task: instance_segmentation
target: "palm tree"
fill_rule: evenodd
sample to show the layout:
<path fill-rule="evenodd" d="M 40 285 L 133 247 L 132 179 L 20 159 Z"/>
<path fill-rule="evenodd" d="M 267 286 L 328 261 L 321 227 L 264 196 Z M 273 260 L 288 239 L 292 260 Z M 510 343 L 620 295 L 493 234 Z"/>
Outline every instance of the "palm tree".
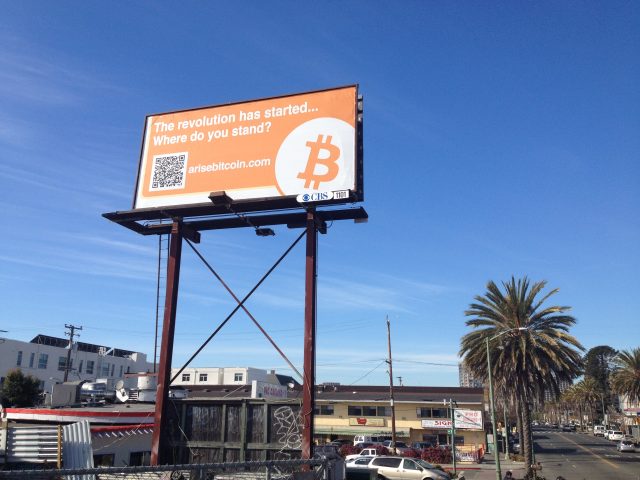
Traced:
<path fill-rule="evenodd" d="M 514 392 L 517 409 L 521 417 L 523 429 L 525 464 L 530 466 L 532 462 L 532 451 L 530 423 L 530 410 L 534 398 L 542 398 L 545 391 L 550 391 L 559 396 L 561 382 L 570 382 L 580 373 L 582 345 L 567 332 L 576 320 L 565 313 L 571 308 L 566 306 L 542 306 L 548 299 L 559 290 L 555 289 L 545 294 L 541 294 L 546 285 L 545 280 L 531 285 L 527 277 L 516 280 L 513 276 L 510 281 L 502 284 L 504 292 L 492 281 L 488 282 L 484 296 L 475 296 L 476 303 L 471 304 L 465 315 L 472 318 L 465 324 L 476 329 L 463 337 L 459 354 L 475 375 L 482 379 L 488 379 L 486 341 L 496 340 L 491 345 L 490 352 L 493 378 L 498 386 L 502 385 Z"/>
<path fill-rule="evenodd" d="M 583 404 L 588 407 L 591 421 L 595 426 L 595 414 L 596 406 L 601 401 L 601 397 L 604 393 L 599 390 L 598 382 L 592 377 L 586 377 L 575 385 L 576 393 L 580 398 Z"/>
<path fill-rule="evenodd" d="M 626 350 L 620 351 L 613 361 L 614 365 L 614 371 L 611 377 L 611 385 L 613 390 L 620 395 L 626 395 L 631 402 L 640 402 L 640 347 L 628 351 Z"/>

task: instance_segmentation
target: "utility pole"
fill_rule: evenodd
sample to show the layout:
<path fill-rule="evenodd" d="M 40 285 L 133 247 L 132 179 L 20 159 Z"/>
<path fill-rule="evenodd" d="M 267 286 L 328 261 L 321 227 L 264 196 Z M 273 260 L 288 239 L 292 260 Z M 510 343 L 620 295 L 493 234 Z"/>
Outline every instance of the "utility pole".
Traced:
<path fill-rule="evenodd" d="M 70 368 L 71 356 L 73 341 L 75 334 L 75 330 L 82 330 L 82 326 L 78 327 L 70 324 L 65 324 L 65 328 L 70 330 L 64 334 L 70 337 L 66 362 L 63 382 L 67 382 Z"/>
<path fill-rule="evenodd" d="M 392 364 L 391 345 L 390 326 L 390 322 L 387 315 L 386 319 L 388 335 L 388 358 L 387 362 L 389 366 L 390 395 L 391 417 L 392 425 L 391 423 L 392 433 L 392 453 L 395 454 L 396 438 L 395 413 L 394 396 L 393 375 Z"/>
<path fill-rule="evenodd" d="M 399 386 L 401 387 L 403 386 L 402 379 L 403 377 L 402 376 L 398 376 Z"/>
<path fill-rule="evenodd" d="M 454 404 L 458 405 L 454 400 L 450 398 L 448 403 L 450 412 L 451 420 L 451 439 L 452 451 L 453 471 L 454 477 L 456 474 L 456 459 L 455 436 L 455 415 Z M 447 403 L 446 398 L 442 401 L 446 405 Z"/>

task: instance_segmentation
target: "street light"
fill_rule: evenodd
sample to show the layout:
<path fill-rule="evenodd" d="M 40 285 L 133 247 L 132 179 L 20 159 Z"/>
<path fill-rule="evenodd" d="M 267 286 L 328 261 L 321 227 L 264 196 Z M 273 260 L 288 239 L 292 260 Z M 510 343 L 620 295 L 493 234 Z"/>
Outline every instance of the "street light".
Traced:
<path fill-rule="evenodd" d="M 492 337 L 486 337 L 486 348 L 487 364 L 489 385 L 490 407 L 491 420 L 492 424 L 493 437 L 494 451 L 496 467 L 496 476 L 497 480 L 501 480 L 501 470 L 499 454 L 497 446 L 497 438 L 495 414 L 494 398 L 493 389 L 492 372 L 490 355 L 489 342 L 503 335 L 512 331 L 516 331 L 529 330 L 525 327 L 518 327 L 516 328 L 508 329 Z"/>

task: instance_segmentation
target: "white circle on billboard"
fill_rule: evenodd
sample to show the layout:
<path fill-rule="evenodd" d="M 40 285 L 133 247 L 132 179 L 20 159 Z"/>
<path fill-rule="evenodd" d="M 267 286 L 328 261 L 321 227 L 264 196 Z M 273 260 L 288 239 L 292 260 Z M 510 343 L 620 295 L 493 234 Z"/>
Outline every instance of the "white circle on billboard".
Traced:
<path fill-rule="evenodd" d="M 354 188 L 355 142 L 355 128 L 345 121 L 334 118 L 317 118 L 304 123 L 297 127 L 285 138 L 277 153 L 275 169 L 277 187 L 282 195 L 296 195 L 307 192 L 345 190 Z"/>

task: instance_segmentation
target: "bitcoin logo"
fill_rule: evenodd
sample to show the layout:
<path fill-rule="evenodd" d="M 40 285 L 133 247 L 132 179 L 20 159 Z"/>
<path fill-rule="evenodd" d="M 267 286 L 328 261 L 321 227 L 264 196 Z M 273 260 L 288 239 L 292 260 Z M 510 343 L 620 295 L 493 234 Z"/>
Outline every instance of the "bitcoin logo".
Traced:
<path fill-rule="evenodd" d="M 304 188 L 319 189 L 320 183 L 332 181 L 338 174 L 339 168 L 336 162 L 340 155 L 340 149 L 331 143 L 332 136 L 328 135 L 324 136 L 320 134 L 315 142 L 307 141 L 306 146 L 310 148 L 310 152 L 304 172 L 300 172 L 296 178 L 305 180 Z M 318 163 L 327 168 L 325 174 L 317 173 L 317 169 Z M 323 149 L 328 152 L 328 157 L 321 157 L 320 153 Z"/>
<path fill-rule="evenodd" d="M 277 152 L 275 169 L 276 183 L 275 187 L 280 195 L 298 195 L 306 193 L 312 195 L 320 191 L 333 191 L 353 189 L 355 184 L 355 130 L 353 126 L 339 119 L 324 117 L 307 121 L 292 130 L 282 142 Z"/>

